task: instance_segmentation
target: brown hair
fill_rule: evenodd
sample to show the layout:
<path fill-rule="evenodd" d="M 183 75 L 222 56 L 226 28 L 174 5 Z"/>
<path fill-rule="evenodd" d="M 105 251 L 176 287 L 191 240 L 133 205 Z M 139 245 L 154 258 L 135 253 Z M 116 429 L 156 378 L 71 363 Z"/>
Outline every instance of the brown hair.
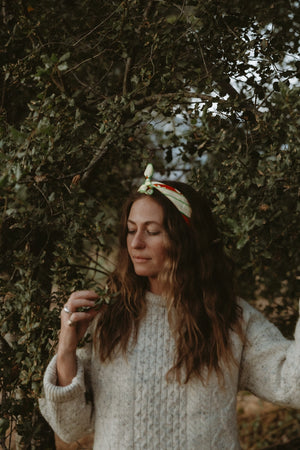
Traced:
<path fill-rule="evenodd" d="M 167 265 L 160 275 L 165 287 L 163 295 L 166 301 L 169 312 L 169 320 L 176 343 L 176 352 L 173 365 L 167 375 L 175 374 L 176 379 L 181 382 L 183 369 L 185 383 L 193 374 L 203 380 L 203 368 L 207 369 L 209 374 L 214 370 L 222 378 L 221 361 L 228 365 L 233 359 L 230 337 L 230 333 L 233 329 L 244 340 L 241 324 L 241 310 L 237 304 L 233 280 L 233 266 L 223 249 L 222 239 L 218 231 L 207 201 L 190 186 L 184 183 L 169 181 L 165 183 L 181 191 L 188 200 L 192 209 L 192 216 L 188 225 L 178 210 L 165 196 L 155 189 L 152 196 L 164 209 L 164 226 L 168 234 L 170 243 L 167 248 Z M 113 357 L 117 349 L 126 353 L 130 336 L 137 338 L 140 321 L 146 313 L 145 293 L 148 287 L 147 278 L 136 275 L 127 250 L 127 221 L 133 202 L 145 194 L 136 193 L 129 199 L 124 208 L 120 227 L 119 252 L 116 268 L 108 280 L 108 285 L 112 293 L 118 292 L 118 300 L 99 316 L 94 335 L 94 341 L 102 361 Z"/>

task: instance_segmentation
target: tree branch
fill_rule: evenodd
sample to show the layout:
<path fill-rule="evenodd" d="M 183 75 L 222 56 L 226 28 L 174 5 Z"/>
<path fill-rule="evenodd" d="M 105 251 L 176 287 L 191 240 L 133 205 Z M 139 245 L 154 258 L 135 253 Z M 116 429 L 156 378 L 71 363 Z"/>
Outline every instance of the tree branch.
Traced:
<path fill-rule="evenodd" d="M 73 47 L 77 46 L 81 41 L 85 39 L 95 31 L 99 28 L 108 20 L 117 12 L 120 6 L 118 6 L 115 10 L 100 23 L 94 27 L 94 28 L 87 33 L 85 34 L 73 44 Z"/>
<path fill-rule="evenodd" d="M 88 58 L 87 58 L 74 66 L 64 72 L 65 75 L 69 73 L 69 72 L 73 72 L 73 71 L 78 69 L 79 67 L 87 62 L 88 62 L 100 56 L 108 50 L 102 50 L 102 51 L 97 53 L 97 54 L 92 56 Z"/>
<path fill-rule="evenodd" d="M 148 104 L 150 105 L 159 101 L 160 100 L 165 98 L 170 99 L 174 99 L 178 98 L 178 104 L 183 103 L 183 98 L 179 99 L 180 93 L 167 93 L 165 94 L 158 94 L 151 96 L 145 97 L 141 99 L 134 102 L 135 106 L 143 107 Z M 226 100 L 215 97 L 208 95 L 189 92 L 184 92 L 182 95 L 187 98 L 185 99 L 190 102 L 192 99 L 196 104 L 197 98 L 204 102 L 207 101 L 211 101 L 225 104 Z"/>
<path fill-rule="evenodd" d="M 123 96 L 126 96 L 127 92 L 127 82 L 128 76 L 132 62 L 132 57 L 130 56 L 126 59 L 125 70 L 123 80 Z M 151 7 L 153 3 L 153 0 L 149 0 L 143 14 L 143 20 L 146 21 Z M 144 22 L 141 22 L 136 32 L 137 38 L 138 41 L 142 29 L 143 23 Z"/>
<path fill-rule="evenodd" d="M 83 171 L 83 175 L 81 180 L 81 184 L 84 185 L 87 183 L 94 169 L 98 164 L 99 162 L 107 152 L 108 150 L 108 144 L 111 138 L 111 133 L 108 133 L 103 140 L 98 151 L 88 165 Z"/>
<path fill-rule="evenodd" d="M 124 76 L 123 81 L 123 96 L 126 96 L 127 92 L 127 82 L 128 74 L 130 69 L 132 58 L 130 57 L 128 57 L 126 61 Z"/>
<path fill-rule="evenodd" d="M 7 23 L 6 12 L 6 1 L 4 0 L 2 0 L 2 4 L 1 11 L 2 11 L 3 23 L 5 24 Z"/>
<path fill-rule="evenodd" d="M 81 183 L 83 186 L 86 185 L 90 178 L 94 169 L 95 169 L 101 160 L 109 150 L 108 145 L 112 137 L 112 131 L 106 135 L 101 144 L 99 149 L 86 168 L 79 173 L 83 174 L 81 179 Z M 170 100 L 178 98 L 178 104 L 183 103 L 183 98 L 177 93 L 168 93 L 166 94 L 159 94 L 142 98 L 134 102 L 135 106 L 140 108 L 152 105 L 156 103 L 165 98 Z M 196 103 L 197 99 L 203 102 L 208 101 L 225 103 L 225 100 L 204 94 L 200 95 L 194 93 L 188 92 L 183 93 L 183 97 L 186 97 L 186 102 L 191 103 Z M 124 112 L 130 108 L 130 104 L 128 103 L 122 107 L 121 112 Z M 115 134 L 117 130 L 115 128 L 113 132 Z"/>

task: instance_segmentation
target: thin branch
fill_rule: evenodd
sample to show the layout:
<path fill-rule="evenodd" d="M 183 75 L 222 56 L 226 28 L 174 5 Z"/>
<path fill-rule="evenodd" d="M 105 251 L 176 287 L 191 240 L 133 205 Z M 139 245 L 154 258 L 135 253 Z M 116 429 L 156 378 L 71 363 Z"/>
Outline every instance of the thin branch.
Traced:
<path fill-rule="evenodd" d="M 208 77 L 209 73 L 206 63 L 204 56 L 204 55 L 201 44 L 200 43 L 199 41 L 199 46 L 201 55 L 205 69 L 206 74 Z M 199 39 L 197 35 L 198 41 Z"/>
<path fill-rule="evenodd" d="M 4 108 L 5 95 L 6 83 L 6 79 L 4 78 L 2 89 L 1 98 L 1 112 Z M 4 76 L 5 78 L 5 75 Z"/>
<path fill-rule="evenodd" d="M 109 150 L 108 145 L 112 137 L 112 135 L 116 133 L 116 128 L 114 131 L 106 135 L 101 144 L 98 150 L 95 155 L 90 162 L 87 167 L 80 171 L 75 174 L 72 174 L 62 177 L 65 178 L 72 176 L 79 175 L 83 174 L 81 181 L 82 186 L 87 183 L 93 171 L 108 151 Z M 142 108 L 143 107 L 152 105 L 158 102 L 163 99 L 172 99 L 176 100 L 180 94 L 176 93 L 168 93 L 166 94 L 159 94 L 142 98 L 142 99 L 135 101 L 135 106 Z M 226 101 L 222 99 L 208 95 L 202 94 L 201 95 L 194 93 L 188 92 L 184 92 L 184 97 L 186 97 L 186 103 L 195 103 L 198 101 L 205 102 L 205 101 L 225 103 Z M 124 112 L 131 107 L 129 103 L 122 107 L 120 112 Z M 183 103 L 185 99 L 179 98 L 177 103 Z"/>
<path fill-rule="evenodd" d="M 179 97 L 180 93 L 167 93 L 165 94 L 158 94 L 151 96 L 145 97 L 137 101 L 135 101 L 135 106 L 144 106 L 148 104 L 152 104 L 157 102 L 165 98 L 170 99 L 176 99 L 176 97 Z M 226 100 L 211 96 L 210 95 L 194 93 L 190 92 L 184 92 L 184 94 L 183 94 L 187 101 L 190 101 L 192 98 L 194 102 L 198 101 L 195 99 L 199 99 L 202 101 L 211 101 L 215 102 L 224 103 L 226 102 Z M 183 101 L 182 97 L 178 103 L 184 102 Z"/>
<path fill-rule="evenodd" d="M 235 33 L 232 29 L 227 23 L 224 18 L 223 21 L 225 24 L 225 25 L 229 32 L 233 34 L 235 38 L 240 39 L 240 36 Z"/>
<path fill-rule="evenodd" d="M 87 58 L 76 65 L 72 67 L 66 71 L 65 70 L 64 74 L 68 74 L 69 72 L 73 72 L 73 71 L 78 69 L 79 67 L 87 62 L 88 62 L 100 56 L 107 51 L 106 50 L 106 49 L 99 52 L 95 55 L 91 56 L 92 57 Z"/>
<path fill-rule="evenodd" d="M 93 170 L 97 165 L 99 162 L 107 152 L 108 150 L 108 146 L 107 146 L 111 138 L 111 133 L 108 133 L 103 140 L 98 151 L 94 157 L 83 171 L 83 173 L 84 173 L 82 177 L 81 182 L 83 185 L 88 181 Z"/>
<path fill-rule="evenodd" d="M 53 72 L 50 77 L 51 77 L 51 79 L 53 82 L 61 92 L 64 92 L 65 89 L 64 88 L 63 83 L 61 83 L 57 80 L 55 78 Z"/>
<path fill-rule="evenodd" d="M 77 75 L 73 72 L 72 73 L 72 74 L 78 83 L 85 88 L 89 88 L 89 85 L 81 81 Z"/>
<path fill-rule="evenodd" d="M 72 267 L 81 269 L 85 269 L 89 271 L 97 272 L 106 275 L 109 273 L 106 271 L 101 270 L 94 267 L 87 266 L 78 264 L 73 264 L 69 263 L 71 264 L 66 264 L 67 267 Z"/>
<path fill-rule="evenodd" d="M 7 23 L 6 12 L 6 0 L 2 0 L 2 7 L 1 7 L 3 19 L 3 23 L 5 24 Z"/>
<path fill-rule="evenodd" d="M 101 267 L 101 264 L 95 259 L 86 252 L 84 250 L 81 252 L 91 263 L 96 264 Z M 101 254 L 101 258 L 106 261 L 107 261 L 108 264 L 114 264 L 114 261 L 104 254 Z M 98 256 L 98 251 L 97 254 Z"/>
<path fill-rule="evenodd" d="M 73 44 L 73 47 L 77 46 L 81 41 L 85 39 L 89 36 L 99 28 L 108 20 L 117 12 L 120 6 L 118 6 L 115 10 L 100 23 L 94 27 L 94 28 L 84 35 L 77 41 Z"/>
<path fill-rule="evenodd" d="M 145 21 L 148 17 L 148 15 L 153 3 L 153 0 L 149 0 L 147 6 L 146 6 L 143 16 Z"/>
<path fill-rule="evenodd" d="M 53 211 L 51 206 L 43 191 L 40 189 L 37 183 L 34 183 L 33 185 L 40 193 L 44 199 L 50 210 L 51 214 L 52 215 L 53 215 Z"/>
<path fill-rule="evenodd" d="M 258 106 L 258 111 L 262 106 L 263 108 L 263 106 L 267 101 L 274 93 L 274 90 L 272 90 L 262 101 Z"/>
<path fill-rule="evenodd" d="M 126 61 L 124 76 L 123 81 L 123 96 L 126 96 L 127 92 L 127 82 L 128 74 L 130 69 L 132 58 L 130 57 L 128 57 Z"/>
<path fill-rule="evenodd" d="M 128 76 L 132 62 L 132 57 L 130 56 L 126 59 L 125 70 L 123 80 L 123 96 L 126 96 L 127 92 L 127 82 Z M 146 21 L 151 7 L 153 3 L 153 0 L 149 0 L 143 14 L 143 20 Z M 137 41 L 138 40 L 143 26 L 143 22 L 141 21 L 136 33 L 137 37 Z"/>

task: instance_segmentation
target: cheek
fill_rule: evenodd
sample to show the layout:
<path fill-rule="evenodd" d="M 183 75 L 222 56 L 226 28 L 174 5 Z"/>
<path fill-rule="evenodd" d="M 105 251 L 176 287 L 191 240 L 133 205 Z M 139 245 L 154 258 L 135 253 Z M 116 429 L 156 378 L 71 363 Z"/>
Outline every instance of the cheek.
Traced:
<path fill-rule="evenodd" d="M 172 258 L 171 255 L 172 255 L 172 251 L 171 242 L 169 238 L 166 238 L 164 241 L 163 250 L 162 248 L 161 254 L 161 258 L 166 268 L 169 267 L 170 267 Z"/>
<path fill-rule="evenodd" d="M 126 239 L 126 243 L 128 252 L 130 251 L 131 244 L 131 240 L 132 240 L 130 235 L 128 234 Z"/>
<path fill-rule="evenodd" d="M 159 255 L 161 261 L 165 262 L 168 258 L 169 252 L 170 243 L 168 239 L 164 239 L 164 240 L 157 250 L 157 254 Z"/>

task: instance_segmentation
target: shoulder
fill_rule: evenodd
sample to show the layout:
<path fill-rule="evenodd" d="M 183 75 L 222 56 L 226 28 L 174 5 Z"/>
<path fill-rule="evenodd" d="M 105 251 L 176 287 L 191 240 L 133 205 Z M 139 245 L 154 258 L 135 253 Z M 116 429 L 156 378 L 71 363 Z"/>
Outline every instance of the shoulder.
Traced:
<path fill-rule="evenodd" d="M 261 312 L 245 300 L 239 297 L 237 299 L 237 305 L 241 308 L 242 314 L 242 319 L 245 325 L 248 325 L 251 321 L 256 320 L 260 320 L 267 321 L 266 317 L 264 316 L 262 312 Z"/>
<path fill-rule="evenodd" d="M 263 314 L 259 311 L 248 302 L 245 300 L 239 297 L 237 297 L 237 303 L 240 308 L 241 308 L 242 312 L 243 319 L 246 323 L 254 316 L 261 315 Z"/>
<path fill-rule="evenodd" d="M 246 301 L 244 299 L 238 298 L 237 303 L 240 307 L 242 311 L 242 327 L 244 331 L 246 339 L 252 343 L 259 339 L 261 342 L 273 340 L 280 341 L 284 339 L 279 329 L 264 316 L 264 314 L 251 305 Z"/>

